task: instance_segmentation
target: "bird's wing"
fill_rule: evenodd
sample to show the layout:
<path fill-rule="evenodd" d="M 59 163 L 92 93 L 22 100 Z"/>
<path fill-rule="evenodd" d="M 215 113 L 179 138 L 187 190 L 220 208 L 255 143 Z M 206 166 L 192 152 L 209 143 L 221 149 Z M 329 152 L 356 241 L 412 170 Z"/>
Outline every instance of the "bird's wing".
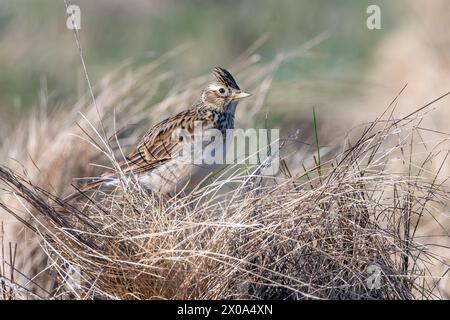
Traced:
<path fill-rule="evenodd" d="M 183 145 L 174 132 L 179 129 L 186 130 L 192 135 L 194 128 L 194 121 L 202 121 L 202 119 L 198 119 L 198 114 L 195 109 L 189 109 L 165 120 L 157 124 L 145 134 L 133 152 L 128 155 L 125 160 L 120 162 L 120 166 L 124 173 L 130 172 L 139 173 L 147 171 L 181 154 L 183 150 Z"/>
<path fill-rule="evenodd" d="M 205 129 L 211 127 L 211 123 L 198 112 L 197 106 L 177 114 L 157 124 L 145 134 L 133 152 L 128 155 L 125 160 L 118 162 L 123 173 L 132 173 L 139 174 L 150 170 L 161 164 L 182 154 L 184 143 L 173 135 L 176 130 L 181 129 L 186 129 L 188 134 L 193 134 L 195 123 L 199 121 Z M 70 201 L 82 195 L 87 191 L 99 186 L 108 181 L 117 177 L 117 172 L 107 172 L 95 178 L 81 186 L 78 191 L 64 198 L 64 201 Z"/>

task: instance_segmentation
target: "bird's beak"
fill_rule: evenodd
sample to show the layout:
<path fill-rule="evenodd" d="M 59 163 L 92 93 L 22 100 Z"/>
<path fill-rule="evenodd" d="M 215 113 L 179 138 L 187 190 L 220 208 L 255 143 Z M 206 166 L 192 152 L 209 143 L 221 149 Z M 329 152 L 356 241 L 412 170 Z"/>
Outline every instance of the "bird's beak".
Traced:
<path fill-rule="evenodd" d="M 253 94 L 242 91 L 235 91 L 232 96 L 232 98 L 233 100 L 240 99 L 248 97 L 252 95 Z"/>

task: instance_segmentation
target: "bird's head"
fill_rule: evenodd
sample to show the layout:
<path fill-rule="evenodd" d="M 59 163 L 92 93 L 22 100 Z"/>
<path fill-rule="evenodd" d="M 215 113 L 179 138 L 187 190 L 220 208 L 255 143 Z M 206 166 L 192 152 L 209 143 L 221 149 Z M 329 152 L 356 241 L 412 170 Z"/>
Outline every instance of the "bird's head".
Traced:
<path fill-rule="evenodd" d="M 214 78 L 215 76 L 215 81 L 207 86 L 202 95 L 202 99 L 205 104 L 226 108 L 232 102 L 236 102 L 239 100 L 250 96 L 251 94 L 243 91 L 240 89 L 232 75 L 226 70 L 224 68 L 216 67 L 213 72 Z"/>

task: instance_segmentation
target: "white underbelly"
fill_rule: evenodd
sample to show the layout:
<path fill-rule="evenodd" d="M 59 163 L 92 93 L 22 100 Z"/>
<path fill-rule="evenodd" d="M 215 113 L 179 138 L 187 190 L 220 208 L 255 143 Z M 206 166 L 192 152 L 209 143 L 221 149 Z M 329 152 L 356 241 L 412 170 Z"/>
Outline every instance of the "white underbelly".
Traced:
<path fill-rule="evenodd" d="M 195 186 L 212 176 L 214 172 L 223 166 L 219 164 L 200 164 L 188 163 L 184 161 L 175 160 L 171 160 L 147 173 L 140 175 L 138 181 L 146 188 L 153 191 L 168 194 L 174 194 L 179 192 L 190 186 Z"/>
<path fill-rule="evenodd" d="M 224 166 L 223 164 L 227 147 L 224 143 L 221 147 L 222 160 L 211 158 L 211 150 L 213 150 L 212 154 L 215 154 L 214 149 L 194 148 L 189 147 L 185 150 L 191 150 L 189 155 L 182 154 L 171 160 L 169 160 L 147 172 L 139 174 L 138 179 L 139 183 L 145 188 L 154 192 L 169 194 L 175 194 L 182 191 L 187 187 L 196 186 L 201 183 L 210 179 L 214 179 L 214 173 Z M 113 185 L 115 181 L 110 181 L 107 185 Z M 196 150 L 194 154 L 194 149 Z"/>

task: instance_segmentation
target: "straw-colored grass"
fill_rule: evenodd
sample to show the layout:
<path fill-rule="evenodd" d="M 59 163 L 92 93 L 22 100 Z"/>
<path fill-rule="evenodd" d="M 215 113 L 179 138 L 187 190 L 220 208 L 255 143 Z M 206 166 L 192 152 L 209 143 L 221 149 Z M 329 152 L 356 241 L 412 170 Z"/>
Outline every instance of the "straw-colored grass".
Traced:
<path fill-rule="evenodd" d="M 92 162 L 114 168 L 122 157 L 119 145 L 125 149 L 142 134 L 143 124 L 160 120 L 189 104 L 208 78 L 203 76 L 177 87 L 173 74 L 164 71 L 163 63 L 177 55 L 176 51 L 136 70 L 125 65 L 94 88 L 98 109 L 86 98 L 69 110 L 59 109 L 52 113 L 33 118 L 17 129 L 15 141 L 3 145 L 4 152 L 21 163 L 14 168 L 14 161 L 6 159 L 0 169 L 3 194 L 0 204 L 7 213 L 19 220 L 19 224 L 9 224 L 5 234 L 25 229 L 33 235 L 33 245 L 26 249 L 23 230 L 17 256 L 6 252 L 2 258 L 0 292 L 1 298 L 154 299 L 221 299 L 225 298 L 276 299 L 401 299 L 442 298 L 438 282 L 442 276 L 431 273 L 428 268 L 437 263 L 446 263 L 444 257 L 416 233 L 423 218 L 445 210 L 450 195 L 441 186 L 443 178 L 439 172 L 428 172 L 428 166 L 439 154 L 449 152 L 444 140 L 426 147 L 415 127 L 428 112 L 427 106 L 403 118 L 395 116 L 395 100 L 381 116 L 334 145 L 342 151 L 318 159 L 322 149 L 313 150 L 306 158 L 316 158 L 315 164 L 306 166 L 300 162 L 298 152 L 287 138 L 281 142 L 282 171 L 275 177 L 262 176 L 260 168 L 241 164 L 229 166 L 194 190 L 169 198 L 147 192 L 136 183 L 124 181 L 114 192 L 102 192 L 74 203 L 64 203 L 60 198 L 72 191 L 71 178 L 95 175 L 99 170 L 88 164 Z M 256 96 L 264 97 L 280 58 L 268 65 L 258 63 L 250 51 L 236 63 L 237 77 L 245 88 L 251 88 Z M 245 115 L 258 113 L 265 101 L 261 97 L 253 104 L 243 105 L 237 116 L 245 126 L 252 123 Z M 442 234 L 433 236 L 449 237 L 448 231 L 442 228 Z M 416 156 L 425 161 L 416 166 Z M 8 240 L 2 242 L 8 250 Z"/>

